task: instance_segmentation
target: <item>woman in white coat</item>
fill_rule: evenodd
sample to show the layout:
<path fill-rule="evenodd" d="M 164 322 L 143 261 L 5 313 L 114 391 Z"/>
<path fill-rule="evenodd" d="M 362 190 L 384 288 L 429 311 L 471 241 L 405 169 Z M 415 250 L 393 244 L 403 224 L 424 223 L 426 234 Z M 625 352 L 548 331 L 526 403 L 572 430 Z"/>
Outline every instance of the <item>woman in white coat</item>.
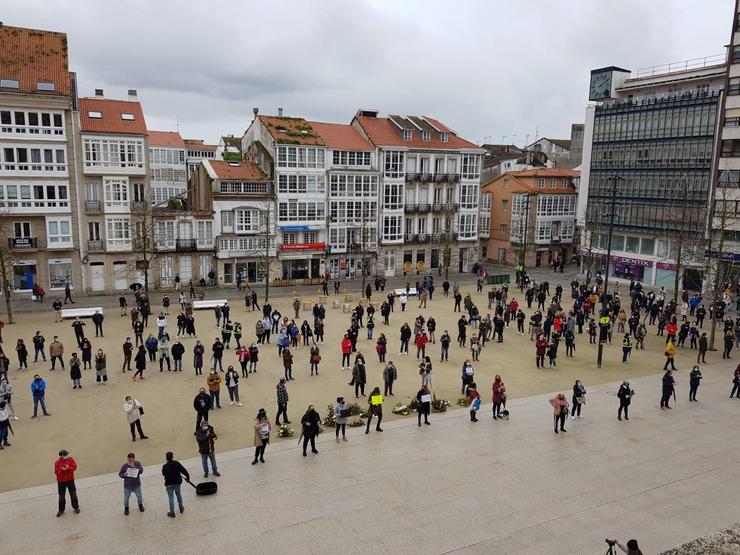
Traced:
<path fill-rule="evenodd" d="M 127 395 L 123 408 L 126 414 L 128 422 L 130 426 L 132 441 L 136 441 L 136 431 L 137 429 L 141 440 L 142 439 L 149 439 L 143 432 L 141 424 L 141 417 L 143 414 L 143 409 L 141 403 L 137 400 Z"/>

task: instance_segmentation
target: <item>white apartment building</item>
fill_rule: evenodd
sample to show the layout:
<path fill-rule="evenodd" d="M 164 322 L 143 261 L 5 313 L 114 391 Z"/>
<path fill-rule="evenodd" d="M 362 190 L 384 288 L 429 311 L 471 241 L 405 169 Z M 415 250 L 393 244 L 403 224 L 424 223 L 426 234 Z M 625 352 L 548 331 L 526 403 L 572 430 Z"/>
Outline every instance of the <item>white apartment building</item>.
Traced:
<path fill-rule="evenodd" d="M 35 283 L 51 294 L 62 291 L 68 282 L 72 288 L 80 288 L 82 283 L 78 251 L 79 239 L 76 214 L 76 169 L 71 161 L 75 160 L 76 108 L 76 77 L 68 71 L 67 34 L 5 26 L 0 23 L 0 41 L 3 51 L 0 66 L 0 226 L 1 241 L 6 241 L 13 257 L 9 289 L 16 291 L 30 291 Z"/>
<path fill-rule="evenodd" d="M 183 196 L 186 191 L 188 176 L 186 162 L 186 155 L 188 150 L 179 132 L 148 131 L 149 155 L 149 181 L 151 200 L 156 204 L 166 203 L 170 198 Z"/>
<path fill-rule="evenodd" d="M 190 209 L 199 215 L 196 220 L 197 248 L 204 251 L 215 247 L 215 261 L 203 252 L 198 255 L 199 274 L 198 279 L 205 278 L 212 269 L 221 285 L 235 283 L 238 275 L 252 283 L 265 281 L 266 231 L 269 231 L 269 256 L 275 256 L 277 245 L 275 239 L 277 228 L 275 217 L 274 194 L 273 184 L 267 175 L 254 163 L 246 161 L 204 160 L 194 170 L 189 183 L 188 202 Z M 278 269 L 270 266 L 271 278 L 276 278 Z"/>
<path fill-rule="evenodd" d="M 379 192 L 380 201 L 379 230 L 379 267 L 387 277 L 445 267 L 445 252 L 449 254 L 449 268 L 453 271 L 470 272 L 478 258 L 478 230 L 481 159 L 485 151 L 474 144 L 460 137 L 452 130 L 437 120 L 429 117 L 411 116 L 404 117 L 393 115 L 378 118 L 378 111 L 359 110 L 351 124 L 374 146 L 382 176 Z"/>
<path fill-rule="evenodd" d="M 137 101 L 107 99 L 103 97 L 103 91 L 98 89 L 94 98 L 80 98 L 81 155 L 79 165 L 80 181 L 84 203 L 83 224 L 85 239 L 81 247 L 81 257 L 91 291 L 126 290 L 133 281 L 142 278 L 136 270 L 135 256 L 132 252 L 134 233 L 132 221 L 132 211 L 146 209 L 148 198 L 147 130 L 141 104 Z"/>

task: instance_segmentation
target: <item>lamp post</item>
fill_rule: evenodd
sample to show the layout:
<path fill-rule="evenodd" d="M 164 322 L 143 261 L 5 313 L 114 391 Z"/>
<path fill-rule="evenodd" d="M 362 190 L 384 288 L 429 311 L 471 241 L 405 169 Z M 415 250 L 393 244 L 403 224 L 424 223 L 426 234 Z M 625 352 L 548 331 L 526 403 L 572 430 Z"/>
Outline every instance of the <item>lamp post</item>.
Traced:
<path fill-rule="evenodd" d="M 524 215 L 522 243 L 522 249 L 520 259 L 520 283 L 523 288 L 524 279 L 526 268 L 526 253 L 527 245 L 528 227 L 530 216 L 530 200 L 532 197 L 536 197 L 536 193 L 530 193 L 523 194 L 525 203 L 524 210 Z"/>
<path fill-rule="evenodd" d="M 609 319 L 607 307 L 607 297 L 610 261 L 614 221 L 616 209 L 616 203 L 617 183 L 624 180 L 621 176 L 616 175 L 608 179 L 612 182 L 609 221 L 606 263 L 604 281 L 604 286 L 601 298 L 602 302 L 602 308 L 600 312 L 599 323 L 600 331 L 597 358 L 597 368 L 601 368 L 603 355 L 603 346 L 605 341 L 608 328 Z"/>

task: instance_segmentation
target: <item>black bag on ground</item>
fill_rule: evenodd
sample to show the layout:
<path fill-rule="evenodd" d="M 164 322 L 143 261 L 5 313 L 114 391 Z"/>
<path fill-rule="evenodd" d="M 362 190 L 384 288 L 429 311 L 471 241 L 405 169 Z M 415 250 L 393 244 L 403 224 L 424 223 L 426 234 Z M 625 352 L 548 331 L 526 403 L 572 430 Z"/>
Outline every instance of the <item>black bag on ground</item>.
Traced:
<path fill-rule="evenodd" d="M 196 485 L 189 481 L 186 482 L 188 483 L 196 489 L 196 495 L 211 495 L 216 493 L 218 488 L 217 482 L 203 482 Z"/>

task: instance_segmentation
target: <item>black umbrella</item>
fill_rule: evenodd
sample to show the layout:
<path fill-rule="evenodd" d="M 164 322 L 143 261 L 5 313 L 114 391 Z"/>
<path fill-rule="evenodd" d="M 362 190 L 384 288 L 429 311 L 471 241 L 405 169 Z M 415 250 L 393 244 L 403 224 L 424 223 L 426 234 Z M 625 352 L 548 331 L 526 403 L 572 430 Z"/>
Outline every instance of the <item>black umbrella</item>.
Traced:
<path fill-rule="evenodd" d="M 133 291 L 136 291 L 142 288 L 144 286 L 140 283 L 135 282 L 130 285 L 130 289 Z"/>
<path fill-rule="evenodd" d="M 196 495 L 211 495 L 216 493 L 219 485 L 215 482 L 203 482 L 196 485 L 191 482 L 192 481 L 187 480 L 187 482 L 196 489 Z"/>

